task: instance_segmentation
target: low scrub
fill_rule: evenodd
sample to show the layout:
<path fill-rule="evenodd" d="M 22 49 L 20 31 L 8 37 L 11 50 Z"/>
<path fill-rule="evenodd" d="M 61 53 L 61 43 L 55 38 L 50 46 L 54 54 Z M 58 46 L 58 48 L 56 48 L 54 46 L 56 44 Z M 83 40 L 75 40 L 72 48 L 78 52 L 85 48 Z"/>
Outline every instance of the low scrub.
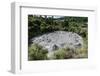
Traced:
<path fill-rule="evenodd" d="M 28 60 L 31 60 L 29 61 L 34 60 L 46 60 L 59 59 L 65 59 L 78 58 L 87 58 L 88 57 L 88 53 L 87 48 L 70 48 L 72 47 L 68 48 L 70 47 L 62 48 L 61 48 L 52 52 L 48 53 L 48 50 L 43 48 L 43 47 L 37 44 L 31 44 L 33 45 L 29 46 L 28 51 L 29 49 L 28 54 Z"/>
<path fill-rule="evenodd" d="M 28 49 L 28 60 L 46 60 L 47 58 L 47 53 L 48 53 L 47 49 L 43 49 L 43 47 L 37 44 L 32 44 Z"/>

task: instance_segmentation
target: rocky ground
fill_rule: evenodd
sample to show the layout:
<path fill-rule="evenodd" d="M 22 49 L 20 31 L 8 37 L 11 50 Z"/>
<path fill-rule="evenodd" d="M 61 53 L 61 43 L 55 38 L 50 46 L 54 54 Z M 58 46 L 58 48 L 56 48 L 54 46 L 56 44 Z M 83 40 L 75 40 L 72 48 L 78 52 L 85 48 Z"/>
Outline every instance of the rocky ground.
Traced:
<path fill-rule="evenodd" d="M 32 38 L 32 42 L 38 44 L 42 46 L 48 50 L 48 52 L 51 52 L 60 48 L 68 47 L 77 48 L 81 48 L 83 45 L 83 41 L 82 37 L 75 33 L 63 31 L 54 31 L 56 32 L 49 33 L 36 37 Z"/>

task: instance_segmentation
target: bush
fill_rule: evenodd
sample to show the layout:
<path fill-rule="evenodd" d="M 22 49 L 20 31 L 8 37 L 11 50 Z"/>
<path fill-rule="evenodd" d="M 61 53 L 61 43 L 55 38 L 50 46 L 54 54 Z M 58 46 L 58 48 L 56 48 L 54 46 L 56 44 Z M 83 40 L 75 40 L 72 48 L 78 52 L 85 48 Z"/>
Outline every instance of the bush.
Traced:
<path fill-rule="evenodd" d="M 67 59 L 72 58 L 74 53 L 74 49 L 70 48 L 64 48 L 60 49 L 54 52 L 53 57 L 55 59 Z"/>
<path fill-rule="evenodd" d="M 37 44 L 31 44 L 33 45 L 29 46 L 28 51 L 29 49 L 28 54 L 28 60 L 43 60 L 56 59 L 64 59 L 77 58 L 87 58 L 88 56 L 88 51 L 86 47 L 78 48 L 67 47 L 65 48 L 61 48 L 50 53 L 48 53 L 48 50 L 43 48 L 43 47 Z"/>
<path fill-rule="evenodd" d="M 48 57 L 51 59 L 64 59 L 77 58 L 87 58 L 88 57 L 88 53 L 87 48 L 73 48 L 69 47 L 71 48 L 68 47 L 66 48 L 59 49 L 55 51 L 53 52 L 55 53 L 51 54 L 52 55 Z"/>
<path fill-rule="evenodd" d="M 88 56 L 88 52 L 87 48 L 79 48 L 81 49 L 77 49 L 76 56 L 75 54 L 74 58 L 87 58 Z"/>
<path fill-rule="evenodd" d="M 43 49 L 43 47 L 37 44 L 32 44 L 28 49 L 28 60 L 46 60 L 47 59 L 47 55 L 48 51 L 47 49 Z"/>
<path fill-rule="evenodd" d="M 86 17 L 77 17 L 63 16 L 59 18 L 55 18 L 55 16 L 48 17 L 47 15 L 28 15 L 28 37 L 30 41 L 31 39 L 32 38 L 36 36 L 41 35 L 42 35 L 42 34 L 51 32 L 56 31 L 61 31 L 59 30 L 65 31 L 74 32 L 82 36 L 83 37 L 87 37 L 87 34 L 88 30 L 87 32 L 88 24 L 87 26 L 88 18 Z"/>

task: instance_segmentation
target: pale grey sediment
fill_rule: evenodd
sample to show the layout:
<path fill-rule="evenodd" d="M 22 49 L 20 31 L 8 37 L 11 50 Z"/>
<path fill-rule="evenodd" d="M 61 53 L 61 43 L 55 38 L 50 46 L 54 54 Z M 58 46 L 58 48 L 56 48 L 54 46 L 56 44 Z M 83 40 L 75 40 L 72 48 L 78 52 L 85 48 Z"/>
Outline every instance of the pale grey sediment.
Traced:
<path fill-rule="evenodd" d="M 42 46 L 48 50 L 48 52 L 51 52 L 57 49 L 62 48 L 68 47 L 75 48 L 79 48 L 83 46 L 83 38 L 76 33 L 63 31 L 54 31 L 56 32 L 49 33 L 36 37 L 32 38 L 32 42 Z"/>

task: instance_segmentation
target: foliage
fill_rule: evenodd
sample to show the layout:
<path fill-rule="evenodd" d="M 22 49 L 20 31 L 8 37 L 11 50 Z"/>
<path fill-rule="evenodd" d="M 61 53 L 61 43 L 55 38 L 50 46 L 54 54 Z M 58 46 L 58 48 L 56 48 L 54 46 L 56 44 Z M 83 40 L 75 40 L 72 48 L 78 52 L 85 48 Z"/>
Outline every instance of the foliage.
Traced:
<path fill-rule="evenodd" d="M 88 52 L 86 48 L 79 48 L 81 49 L 77 49 L 76 54 L 74 57 L 75 58 L 87 58 L 88 56 Z"/>
<path fill-rule="evenodd" d="M 88 57 L 88 53 L 87 48 L 77 48 L 79 49 L 75 48 L 63 48 L 61 49 L 60 49 L 55 52 L 54 53 L 51 58 L 54 59 L 64 59 L 77 58 L 87 58 Z"/>
<path fill-rule="evenodd" d="M 74 49 L 70 48 L 62 48 L 58 50 L 54 53 L 54 59 L 67 59 L 72 58 L 73 52 Z"/>
<path fill-rule="evenodd" d="M 52 52 L 51 56 L 48 56 L 48 54 L 49 54 L 47 49 L 43 49 L 43 47 L 37 44 L 33 44 L 29 47 L 28 56 L 29 60 L 43 60 L 56 59 L 64 59 L 77 58 L 87 58 L 88 56 L 88 52 L 86 47 L 78 48 L 70 48 L 72 47 L 61 48 Z"/>
<path fill-rule="evenodd" d="M 29 60 L 46 60 L 47 59 L 47 55 L 48 51 L 45 49 L 43 49 L 43 47 L 37 44 L 33 44 L 29 47 L 28 52 L 28 56 Z"/>
<path fill-rule="evenodd" d="M 87 31 L 88 25 L 87 27 L 88 18 L 86 17 L 73 17 L 65 16 L 61 16 L 57 18 L 55 18 L 55 16 L 40 15 L 28 15 L 28 38 L 29 40 L 33 37 L 44 34 L 45 33 L 47 33 L 60 30 L 63 31 L 75 32 L 76 33 L 80 35 L 85 38 L 87 37 Z"/>
<path fill-rule="evenodd" d="M 44 60 L 49 59 L 47 55 L 48 54 L 48 50 L 43 48 L 43 47 L 37 44 L 32 44 L 31 39 L 34 37 L 47 33 L 57 31 L 62 31 L 73 32 L 78 34 L 83 37 L 84 41 L 84 45 L 83 47 L 78 49 L 68 48 L 69 47 L 59 49 L 55 51 L 52 57 L 52 59 L 61 59 L 76 58 L 84 58 L 84 57 L 86 58 L 88 54 L 88 28 L 88 18 L 86 17 L 79 17 L 63 16 L 57 16 L 59 17 L 54 16 L 40 15 L 28 15 L 28 41 L 29 45 L 28 52 L 28 59 L 31 60 Z"/>

